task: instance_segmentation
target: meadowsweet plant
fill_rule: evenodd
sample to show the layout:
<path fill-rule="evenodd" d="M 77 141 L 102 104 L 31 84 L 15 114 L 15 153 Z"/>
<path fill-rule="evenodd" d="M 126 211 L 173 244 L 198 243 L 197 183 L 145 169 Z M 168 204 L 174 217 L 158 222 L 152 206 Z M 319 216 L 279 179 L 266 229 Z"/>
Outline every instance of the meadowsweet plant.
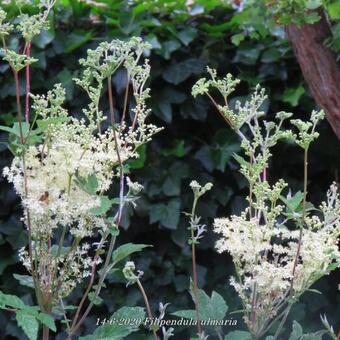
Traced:
<path fill-rule="evenodd" d="M 223 118 L 240 138 L 244 156 L 234 155 L 240 166 L 240 171 L 249 183 L 248 207 L 239 215 L 214 219 L 214 231 L 220 236 L 215 246 L 218 252 L 230 252 L 235 266 L 236 277 L 230 277 L 230 283 L 235 289 L 241 299 L 243 306 L 244 319 L 253 339 L 261 339 L 269 331 L 274 333 L 273 339 L 277 339 L 285 322 L 292 305 L 305 292 L 320 278 L 336 268 L 340 263 L 340 254 L 338 248 L 338 238 L 340 234 L 340 203 L 337 184 L 333 183 L 327 192 L 325 201 L 317 208 L 307 201 L 308 187 L 308 152 L 311 144 L 318 136 L 316 126 L 324 115 L 323 111 L 313 111 L 309 121 L 302 121 L 298 119 L 291 119 L 292 113 L 282 112 L 276 113 L 276 121 L 266 121 L 262 107 L 266 97 L 264 90 L 257 86 L 250 98 L 244 105 L 237 101 L 233 110 L 228 103 L 228 96 L 239 82 L 229 74 L 224 78 L 218 78 L 215 70 L 208 68 L 210 79 L 201 79 L 193 86 L 192 95 L 207 95 L 211 100 Z M 267 174 L 273 147 L 282 139 L 287 139 L 297 144 L 304 154 L 304 181 L 303 192 L 298 192 L 293 195 L 288 191 L 288 184 L 282 179 L 272 183 L 268 182 Z M 220 96 L 222 104 L 211 95 L 213 90 Z M 284 128 L 290 123 L 292 127 L 288 129 Z"/>
<path fill-rule="evenodd" d="M 127 286 L 137 284 L 138 287 L 143 297 L 148 317 L 145 321 L 145 325 L 149 327 L 153 334 L 155 340 L 159 339 L 157 333 L 161 327 L 163 338 L 163 340 L 169 339 L 173 335 L 174 328 L 170 327 L 168 329 L 162 325 L 162 321 L 165 317 L 166 309 L 170 303 L 163 304 L 161 301 L 159 304 L 159 313 L 158 317 L 154 317 L 152 311 L 147 294 L 141 282 L 141 279 L 144 274 L 143 272 L 139 270 L 136 271 L 135 265 L 133 261 L 128 261 L 125 265 L 123 271 L 124 276 L 127 281 Z"/>
<path fill-rule="evenodd" d="M 38 306 L 27 306 L 18 298 L 1 293 L 0 307 L 16 312 L 17 321 L 31 340 L 37 338 L 39 322 L 43 325 L 43 339 L 49 339 L 49 329 L 56 330 L 53 318 L 59 314 L 63 317 L 69 340 L 76 333 L 98 299 L 106 276 L 115 265 L 125 257 L 142 249 L 144 245 L 127 244 L 114 250 L 115 241 L 118 234 L 120 221 L 125 204 L 134 204 L 143 187 L 126 176 L 126 160 L 138 158 L 138 148 L 160 130 L 145 121 L 149 111 L 145 103 L 150 94 L 146 84 L 150 71 L 148 61 L 140 62 L 144 50 L 151 47 L 138 38 L 133 38 L 125 42 L 118 40 L 101 43 L 96 49 L 87 51 L 87 57 L 79 61 L 84 71 L 75 81 L 89 96 L 89 105 L 81 110 L 82 118 L 73 118 L 63 106 L 66 94 L 65 89 L 58 83 L 46 94 L 30 94 L 30 65 L 37 60 L 29 55 L 32 38 L 47 28 L 48 15 L 55 1 L 41 1 L 39 7 L 42 11 L 32 16 L 23 13 L 27 1 L 17 1 L 20 13 L 16 26 L 6 21 L 6 13 L 0 9 L 0 34 L 3 44 L 3 60 L 8 62 L 12 68 L 16 83 L 18 120 L 12 128 L 0 127 L 9 132 L 9 147 L 14 156 L 11 166 L 4 169 L 3 174 L 13 185 L 22 202 L 24 223 L 28 236 L 28 246 L 19 250 L 19 257 L 30 276 L 17 276 L 22 282 L 34 288 Z M 128 124 L 126 117 L 126 102 L 120 121 L 116 121 L 113 104 L 111 78 L 117 68 L 125 68 L 128 75 L 127 89 L 131 86 L 135 103 L 133 120 Z M 87 283 L 86 290 L 74 312 L 68 315 L 64 300 L 85 279 Z M 6 38 L 13 30 L 23 36 L 25 44 L 23 52 L 10 50 L 6 44 Z M 25 121 L 21 113 L 20 87 L 18 73 L 26 70 Z M 107 102 L 111 123 L 108 129 L 102 128 L 104 119 L 103 102 Z M 112 199 L 105 194 L 114 182 L 119 184 L 118 198 Z M 103 95 L 107 89 L 107 98 Z M 95 237 L 99 242 L 92 242 Z"/>

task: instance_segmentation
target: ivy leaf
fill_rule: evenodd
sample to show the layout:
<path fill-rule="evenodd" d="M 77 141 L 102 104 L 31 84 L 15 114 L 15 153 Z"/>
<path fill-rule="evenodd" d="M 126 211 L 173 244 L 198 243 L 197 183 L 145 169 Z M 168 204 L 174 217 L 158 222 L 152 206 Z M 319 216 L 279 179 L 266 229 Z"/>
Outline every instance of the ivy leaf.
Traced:
<path fill-rule="evenodd" d="M 202 60 L 193 58 L 173 64 L 166 68 L 163 74 L 163 78 L 170 83 L 177 85 L 185 80 L 193 74 L 198 74 L 202 72 L 206 63 Z"/>
<path fill-rule="evenodd" d="M 242 33 L 236 33 L 238 34 L 234 34 L 231 38 L 231 41 L 234 45 L 239 46 L 241 42 L 245 39 L 245 35 Z"/>
<path fill-rule="evenodd" d="M 125 258 L 133 253 L 138 252 L 142 250 L 147 247 L 151 247 L 150 245 L 142 244 L 138 244 L 128 243 L 122 245 L 112 252 L 112 259 L 115 264 L 116 264 L 121 261 Z"/>
<path fill-rule="evenodd" d="M 182 43 L 186 46 L 188 46 L 194 39 L 197 35 L 197 31 L 195 28 L 189 27 L 181 31 L 177 34 L 177 36 Z"/>
<path fill-rule="evenodd" d="M 169 229 L 176 229 L 179 221 L 180 213 L 180 201 L 177 199 L 171 199 L 168 204 L 161 203 L 153 205 L 152 206 L 150 212 L 150 223 L 160 222 L 160 224 Z"/>
<path fill-rule="evenodd" d="M 183 157 L 185 154 L 185 141 L 176 139 L 175 141 L 175 145 L 171 148 L 164 148 L 161 152 L 162 155 L 167 156 L 173 155 L 177 157 Z"/>
<path fill-rule="evenodd" d="M 330 17 L 334 20 L 339 20 L 340 18 L 340 4 L 339 2 L 335 2 L 330 4 L 327 6 L 327 11 Z"/>
<path fill-rule="evenodd" d="M 294 107 L 296 107 L 299 103 L 299 101 L 301 97 L 305 92 L 304 86 L 301 83 L 298 87 L 292 88 L 286 88 L 282 96 L 282 99 L 283 101 L 288 103 Z"/>
<path fill-rule="evenodd" d="M 27 336 L 30 340 L 35 340 L 37 339 L 39 326 L 38 322 L 35 317 L 29 314 L 23 310 L 20 310 L 16 312 L 16 319 L 18 324 L 23 330 Z"/>
<path fill-rule="evenodd" d="M 72 32 L 65 37 L 65 44 L 64 51 L 65 53 L 69 53 L 73 51 L 81 46 L 91 39 L 93 33 L 89 32 L 77 32 L 79 33 Z"/>
<path fill-rule="evenodd" d="M 160 51 L 160 53 L 165 59 L 169 59 L 172 52 L 173 52 L 179 48 L 180 48 L 181 45 L 180 44 L 177 40 L 170 40 L 163 43 L 162 42 L 162 47 Z"/>

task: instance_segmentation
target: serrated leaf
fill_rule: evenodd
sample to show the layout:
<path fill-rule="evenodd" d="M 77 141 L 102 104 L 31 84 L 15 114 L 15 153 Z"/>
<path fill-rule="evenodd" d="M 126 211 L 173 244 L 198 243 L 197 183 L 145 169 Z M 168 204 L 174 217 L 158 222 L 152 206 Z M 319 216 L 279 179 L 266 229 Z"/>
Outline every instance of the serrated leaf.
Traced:
<path fill-rule="evenodd" d="M 93 215 L 97 216 L 98 215 L 104 215 L 110 209 L 112 205 L 112 201 L 106 196 L 100 196 L 100 206 L 95 208 L 90 209 L 90 213 Z"/>
<path fill-rule="evenodd" d="M 177 311 L 170 314 L 178 317 L 182 317 L 187 319 L 191 319 L 195 320 L 196 318 L 196 311 L 194 310 L 179 310 L 181 311 Z"/>
<path fill-rule="evenodd" d="M 95 175 L 93 173 L 86 178 L 76 175 L 76 178 L 75 183 L 84 191 L 92 195 L 93 195 L 96 193 L 98 186 L 98 181 Z"/>
<path fill-rule="evenodd" d="M 48 126 L 52 125 L 56 125 L 64 123 L 70 120 L 72 118 L 68 117 L 50 117 L 48 118 L 43 119 L 39 119 L 36 121 L 38 128 L 42 129 L 40 130 L 45 130 Z"/>
<path fill-rule="evenodd" d="M 16 319 L 18 324 L 23 330 L 27 336 L 30 340 L 35 340 L 37 339 L 39 326 L 38 322 L 35 317 L 22 310 L 20 310 L 16 312 Z"/>
<path fill-rule="evenodd" d="M 42 324 L 46 326 L 50 329 L 55 332 L 56 331 L 56 327 L 55 322 L 52 316 L 44 313 L 38 313 L 36 317 Z"/>
<path fill-rule="evenodd" d="M 90 292 L 88 295 L 90 301 L 93 301 L 94 305 L 96 305 L 96 306 L 101 304 L 103 301 L 103 299 L 102 298 L 98 296 L 94 299 L 95 292 Z"/>
<path fill-rule="evenodd" d="M 5 294 L 0 291 L 0 306 L 6 306 L 19 309 L 25 308 L 25 305 L 23 301 L 15 295 Z"/>
<path fill-rule="evenodd" d="M 138 244 L 128 243 L 122 245 L 112 252 L 112 259 L 115 264 L 116 264 L 121 261 L 128 256 L 136 252 L 138 252 L 142 250 L 147 247 L 151 247 L 150 245 L 142 244 Z"/>
<path fill-rule="evenodd" d="M 93 334 L 78 338 L 81 340 L 120 340 L 132 333 L 138 331 L 140 322 L 141 323 L 144 321 L 146 316 L 143 307 L 122 307 L 116 312 L 112 315 L 110 319 L 118 321 L 119 320 L 131 320 L 131 324 L 118 325 L 117 323 L 107 324 L 97 327 Z"/>
<path fill-rule="evenodd" d="M 210 298 L 204 291 L 204 290 L 198 289 L 198 302 L 200 307 L 199 310 L 200 319 L 205 320 L 211 319 L 218 320 L 222 320 L 225 316 L 228 310 L 228 307 L 225 301 L 221 295 L 214 291 L 213 290 L 212 294 Z M 194 296 L 192 288 L 191 293 L 194 302 Z"/>

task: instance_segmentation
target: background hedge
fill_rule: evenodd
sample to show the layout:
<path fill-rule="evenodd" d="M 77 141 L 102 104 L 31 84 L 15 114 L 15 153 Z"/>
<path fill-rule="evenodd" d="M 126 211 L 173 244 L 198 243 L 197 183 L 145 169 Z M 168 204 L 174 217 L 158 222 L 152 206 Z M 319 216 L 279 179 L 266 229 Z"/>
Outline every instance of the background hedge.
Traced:
<path fill-rule="evenodd" d="M 145 1 L 143 5 L 129 5 L 129 1 L 101 1 L 102 7 L 71 0 L 60 2 L 52 16 L 51 29 L 43 33 L 34 41 L 32 55 L 40 60 L 32 69 L 32 93 L 45 93 L 54 83 L 61 82 L 67 89 L 67 106 L 75 116 L 86 102 L 86 96 L 71 81 L 79 72 L 78 59 L 84 56 L 87 48 L 95 47 L 98 42 L 115 38 L 126 39 L 132 36 L 141 36 L 152 44 L 153 48 L 149 54 L 152 68 L 151 79 L 152 98 L 149 103 L 152 109 L 151 121 L 165 128 L 153 141 L 140 151 L 140 159 L 131 163 L 132 177 L 146 187 L 135 211 L 125 210 L 123 221 L 124 232 L 119 236 L 119 242 L 150 243 L 153 247 L 134 257 L 137 267 L 144 271 L 143 281 L 151 299 L 152 306 L 156 311 L 159 301 L 170 302 L 169 312 L 193 306 L 188 290 L 191 268 L 190 250 L 188 244 L 188 221 L 182 212 L 189 210 L 192 198 L 188 185 L 192 178 L 204 183 L 209 180 L 215 184 L 213 190 L 203 198 L 197 210 L 210 230 L 199 246 L 198 255 L 199 286 L 209 293 L 213 289 L 224 296 L 231 312 L 239 309 L 240 305 L 233 288 L 228 285 L 228 278 L 233 272 L 231 259 L 227 254 L 219 255 L 214 250 L 214 237 L 211 226 L 213 218 L 241 211 L 245 203 L 246 183 L 239 173 L 231 155 L 239 150 L 239 141 L 232 131 L 228 129 L 208 101 L 203 98 L 193 99 L 190 94 L 193 83 L 204 74 L 206 65 L 217 68 L 220 74 L 230 72 L 244 80 L 232 99 L 231 106 L 236 99 L 244 100 L 256 83 L 266 87 L 269 97 L 265 109 L 269 117 L 281 110 L 293 111 L 296 117 L 306 117 L 315 105 L 305 86 L 297 63 L 281 29 L 276 29 L 264 39 L 236 41 L 242 18 L 218 0 L 196 1 L 188 8 L 183 1 Z M 28 302 L 32 302 L 32 291 L 18 284 L 13 276 L 13 272 L 25 274 L 18 260 L 17 250 L 28 242 L 20 217 L 22 213 L 20 202 L 10 185 L 0 177 L 0 289 L 6 293 L 15 293 Z M 319 315 L 326 313 L 329 322 L 335 325 L 340 312 L 340 297 L 338 291 L 339 271 L 317 282 L 315 287 L 324 294 L 307 293 L 293 309 L 286 327 L 291 329 L 291 320 L 296 319 L 307 332 L 322 328 Z M 310 200 L 317 205 L 324 198 L 326 189 L 333 180 L 338 180 L 340 159 L 339 142 L 325 120 L 320 127 L 321 136 L 311 149 L 310 168 Z M 126 288 L 122 275 L 110 275 L 107 285 L 102 294 L 103 304 L 95 308 L 85 323 L 86 332 L 92 330 L 97 318 L 107 316 L 123 305 L 143 305 L 142 297 L 135 287 Z M 277 147 L 269 172 L 269 181 L 284 177 L 294 190 L 302 190 L 302 155 L 296 147 L 282 143 Z M 0 124 L 11 125 L 15 118 L 14 82 L 8 66 L 0 62 Z M 24 335 L 14 322 L 10 313 L 0 311 L 0 338 L 5 339 L 25 339 Z M 121 113 L 127 76 L 119 71 L 113 79 L 117 115 Z M 10 164 L 11 155 L 6 149 L 7 134 L 0 133 L 0 168 Z M 188 330 L 176 328 L 177 339 L 187 339 Z M 80 287 L 70 297 L 68 304 L 82 296 Z M 232 314 L 233 318 L 238 320 L 238 329 L 243 327 L 240 314 Z M 108 104 L 102 100 L 103 109 L 108 116 Z M 55 339 L 65 339 L 65 333 L 59 333 Z M 18 45 L 18 39 L 12 38 L 10 45 Z M 132 335 L 130 339 L 147 338 L 140 335 Z M 17 14 L 10 8 L 12 17 Z"/>

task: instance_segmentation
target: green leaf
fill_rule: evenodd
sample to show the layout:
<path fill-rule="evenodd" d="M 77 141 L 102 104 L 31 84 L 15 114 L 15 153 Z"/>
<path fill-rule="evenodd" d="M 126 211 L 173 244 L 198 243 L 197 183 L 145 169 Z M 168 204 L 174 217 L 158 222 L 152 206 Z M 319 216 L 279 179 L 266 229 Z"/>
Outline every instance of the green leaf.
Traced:
<path fill-rule="evenodd" d="M 173 52 L 182 46 L 180 44 L 177 40 L 170 40 L 163 43 L 162 42 L 162 47 L 160 51 L 161 55 L 166 59 L 169 59 L 172 52 Z"/>
<path fill-rule="evenodd" d="M 180 201 L 177 199 L 171 199 L 168 204 L 159 203 L 159 204 L 152 205 L 150 212 L 150 223 L 160 222 L 160 224 L 169 229 L 176 229 L 179 221 L 180 213 Z"/>
<path fill-rule="evenodd" d="M 95 208 L 90 209 L 90 213 L 93 215 L 104 215 L 110 209 L 112 205 L 112 201 L 107 197 L 109 196 L 100 196 L 100 206 Z"/>
<path fill-rule="evenodd" d="M 143 307 L 122 307 L 116 312 L 112 315 L 110 319 L 115 320 L 125 320 L 127 321 L 131 320 L 131 322 L 123 325 L 117 323 L 107 324 L 97 327 L 93 334 L 78 338 L 81 340 L 120 340 L 124 338 L 130 334 L 139 330 L 139 325 L 144 321 L 146 316 Z"/>
<path fill-rule="evenodd" d="M 288 209 L 288 212 L 292 213 L 297 211 L 301 204 L 303 200 L 304 195 L 303 194 L 301 191 L 298 191 L 295 195 L 290 198 L 286 198 L 282 196 L 280 196 L 281 200 L 285 203 Z"/>
<path fill-rule="evenodd" d="M 161 152 L 162 155 L 167 156 L 173 155 L 177 157 L 183 157 L 185 154 L 185 147 L 184 149 L 185 142 L 184 140 L 180 140 L 176 139 L 175 141 L 175 145 L 171 148 L 164 148 Z"/>
<path fill-rule="evenodd" d="M 16 319 L 18 324 L 23 330 L 27 336 L 30 340 L 36 340 L 38 336 L 38 332 L 39 326 L 38 322 L 35 317 L 29 314 L 23 310 L 20 310 L 16 312 Z"/>
<path fill-rule="evenodd" d="M 224 340 L 251 340 L 252 338 L 250 333 L 246 331 L 237 330 L 229 333 L 224 337 Z"/>
<path fill-rule="evenodd" d="M 179 310 L 181 311 L 177 311 L 170 314 L 172 315 L 188 319 L 191 319 L 195 320 L 196 318 L 196 311 L 194 310 Z"/>
<path fill-rule="evenodd" d="M 139 146 L 137 150 L 139 157 L 138 158 L 133 160 L 129 160 L 127 163 L 130 169 L 139 169 L 143 168 L 146 160 L 146 144 L 142 144 L 144 145 Z"/>
<path fill-rule="evenodd" d="M 329 15 L 331 19 L 336 20 L 340 19 L 340 4 L 339 2 L 336 2 L 332 3 L 327 6 L 327 10 Z"/>
<path fill-rule="evenodd" d="M 298 87 L 292 88 L 286 88 L 282 96 L 282 99 L 283 101 L 288 103 L 294 107 L 298 105 L 301 97 L 305 92 L 304 86 L 301 83 Z"/>
<path fill-rule="evenodd" d="M 142 250 L 147 247 L 151 247 L 150 245 L 142 244 L 138 244 L 128 243 L 122 245 L 112 252 L 112 259 L 115 264 L 116 264 L 121 261 L 125 258 L 133 253 L 138 252 Z"/>
<path fill-rule="evenodd" d="M 19 309 L 25 308 L 25 305 L 23 301 L 15 295 L 5 294 L 0 291 L 0 307 L 5 307 L 5 306 L 14 308 Z"/>
<path fill-rule="evenodd" d="M 102 298 L 98 296 L 94 299 L 95 293 L 95 292 L 90 292 L 88 295 L 89 300 L 92 301 L 93 301 L 94 305 L 97 305 L 95 306 L 102 304 L 103 300 Z"/>
<path fill-rule="evenodd" d="M 320 16 L 317 12 L 311 12 L 307 14 L 304 19 L 307 24 L 313 24 L 319 21 L 321 17 Z"/>
<path fill-rule="evenodd" d="M 12 127 L 12 128 L 5 126 L 0 125 L 0 130 L 8 132 L 18 137 L 21 137 L 20 126 L 19 122 L 15 122 Z M 21 123 L 22 132 L 24 137 L 26 137 L 30 127 L 28 123 L 24 122 Z"/>
<path fill-rule="evenodd" d="M 213 290 L 212 294 L 210 298 L 202 289 L 198 289 L 198 300 L 200 308 L 199 310 L 200 318 L 203 320 L 213 319 L 218 320 L 222 320 L 225 316 L 228 310 L 228 307 L 225 301 L 221 295 L 214 291 Z M 194 296 L 192 288 L 191 293 L 194 302 Z"/>
<path fill-rule="evenodd" d="M 36 121 L 38 128 L 39 128 L 44 131 L 45 130 L 51 125 L 56 125 L 61 124 L 70 120 L 72 118 L 68 117 L 51 117 L 43 119 L 39 119 Z"/>
<path fill-rule="evenodd" d="M 170 83 L 177 85 L 185 80 L 193 74 L 198 74 L 202 72 L 206 63 L 203 60 L 191 58 L 171 65 L 164 70 L 163 74 L 163 78 Z"/>
<path fill-rule="evenodd" d="M 177 36 L 182 43 L 186 46 L 187 46 L 194 40 L 197 35 L 197 31 L 195 28 L 189 27 L 179 32 Z"/>
<path fill-rule="evenodd" d="M 34 285 L 32 276 L 26 275 L 15 274 L 14 272 L 13 276 L 15 279 L 19 281 L 19 282 L 22 286 L 26 286 L 32 288 L 34 288 Z"/>
<path fill-rule="evenodd" d="M 42 324 L 46 326 L 53 331 L 56 332 L 56 327 L 55 322 L 52 316 L 44 313 L 38 313 L 36 317 Z"/>
<path fill-rule="evenodd" d="M 33 39 L 33 43 L 38 47 L 41 49 L 43 49 L 50 43 L 54 40 L 55 36 L 55 35 L 54 31 L 50 29 L 50 30 L 43 29 L 38 36 L 37 36 Z"/>
<path fill-rule="evenodd" d="M 307 0 L 305 5 L 307 9 L 314 10 L 321 6 L 321 1 L 319 0 Z"/>
<path fill-rule="evenodd" d="M 236 33 L 238 34 L 234 34 L 231 38 L 231 40 L 234 45 L 239 46 L 241 42 L 245 39 L 245 37 L 243 33 Z"/>
<path fill-rule="evenodd" d="M 289 340 L 299 340 L 303 334 L 303 330 L 301 326 L 298 322 L 294 320 L 293 323 L 292 327 L 292 331 L 290 335 Z"/>
<path fill-rule="evenodd" d="M 74 32 L 65 36 L 65 44 L 64 51 L 65 53 L 69 53 L 73 51 L 81 46 L 91 39 L 93 33 L 89 32 L 84 32 L 74 33 Z"/>
<path fill-rule="evenodd" d="M 98 187 L 98 181 L 95 175 L 93 174 L 91 175 L 90 175 L 86 178 L 81 177 L 78 175 L 76 175 L 76 178 L 75 183 L 84 191 L 92 195 L 95 195 Z"/>
<path fill-rule="evenodd" d="M 214 291 L 213 290 L 212 294 L 210 298 L 202 289 L 198 289 L 198 302 L 200 307 L 199 310 L 199 315 L 201 320 L 223 320 L 228 310 L 228 307 L 225 301 L 221 295 Z M 191 319 L 196 319 L 196 310 L 179 310 L 171 314 L 176 316 Z M 193 291 L 191 290 L 192 299 L 195 301 Z"/>

